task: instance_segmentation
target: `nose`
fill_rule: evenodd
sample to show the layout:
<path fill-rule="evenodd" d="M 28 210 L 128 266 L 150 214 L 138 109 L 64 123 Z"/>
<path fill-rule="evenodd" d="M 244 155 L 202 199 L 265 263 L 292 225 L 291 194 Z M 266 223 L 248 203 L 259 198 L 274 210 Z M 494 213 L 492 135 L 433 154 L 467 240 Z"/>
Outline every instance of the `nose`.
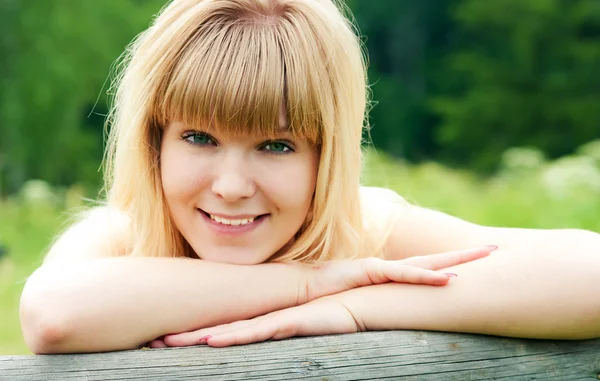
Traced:
<path fill-rule="evenodd" d="M 215 169 L 215 176 L 212 185 L 212 192 L 229 202 L 234 202 L 240 199 L 252 197 L 256 190 L 256 185 L 250 174 L 247 165 L 248 161 L 240 154 L 231 154 L 225 156 L 219 165 Z"/>

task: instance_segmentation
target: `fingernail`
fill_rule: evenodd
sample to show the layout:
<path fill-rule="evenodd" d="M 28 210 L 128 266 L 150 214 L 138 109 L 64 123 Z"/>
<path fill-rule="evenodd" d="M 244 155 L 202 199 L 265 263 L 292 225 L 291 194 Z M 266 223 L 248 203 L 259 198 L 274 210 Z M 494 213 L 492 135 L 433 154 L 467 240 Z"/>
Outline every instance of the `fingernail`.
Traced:
<path fill-rule="evenodd" d="M 495 250 L 498 249 L 498 246 L 494 245 L 487 245 L 485 246 L 484 247 L 484 248 L 490 251 L 490 252 Z"/>
<path fill-rule="evenodd" d="M 454 273 L 449 273 L 450 272 L 446 273 L 443 273 L 446 275 L 450 277 L 457 277 L 458 275 Z"/>
<path fill-rule="evenodd" d="M 206 343 L 208 339 L 212 338 L 212 335 L 208 335 L 201 337 L 198 341 L 198 343 Z"/>

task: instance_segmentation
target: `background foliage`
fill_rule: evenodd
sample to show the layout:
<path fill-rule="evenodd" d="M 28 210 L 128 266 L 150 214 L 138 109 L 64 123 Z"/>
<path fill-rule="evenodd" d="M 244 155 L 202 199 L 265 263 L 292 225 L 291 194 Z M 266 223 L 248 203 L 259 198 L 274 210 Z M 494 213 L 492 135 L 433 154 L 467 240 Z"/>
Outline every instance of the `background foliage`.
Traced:
<path fill-rule="evenodd" d="M 513 146 L 533 146 L 554 158 L 571 153 L 579 146 L 599 136 L 600 127 L 600 2 L 596 0 L 422 0 L 380 1 L 346 0 L 356 17 L 370 55 L 370 78 L 375 106 L 372 112 L 372 136 L 375 146 L 395 156 L 415 161 L 430 159 L 487 173 L 497 169 L 499 154 Z M 131 39 L 148 25 L 152 17 L 164 4 L 164 0 L 105 0 L 101 1 L 43 0 L 0 0 L 0 7 L 0 135 L 0 195 L 14 193 L 28 178 L 42 179 L 56 185 L 85 184 L 91 191 L 100 184 L 99 164 L 102 156 L 102 124 L 108 105 L 106 94 L 109 68 Z"/>
<path fill-rule="evenodd" d="M 600 0 L 413 0 L 391 1 L 345 0 L 354 13 L 370 57 L 369 73 L 374 104 L 371 114 L 371 134 L 375 148 L 367 150 L 364 184 L 393 187 L 410 201 L 486 225 L 549 228 L 584 228 L 600 232 L 600 23 Z M 19 330 L 18 299 L 26 278 L 41 262 L 41 257 L 53 238 L 67 223 L 70 211 L 82 206 L 84 197 L 96 198 L 101 182 L 100 164 L 103 150 L 103 121 L 108 108 L 107 81 L 111 66 L 135 35 L 145 28 L 166 0 L 0 0 L 0 354 L 28 353 Z"/>

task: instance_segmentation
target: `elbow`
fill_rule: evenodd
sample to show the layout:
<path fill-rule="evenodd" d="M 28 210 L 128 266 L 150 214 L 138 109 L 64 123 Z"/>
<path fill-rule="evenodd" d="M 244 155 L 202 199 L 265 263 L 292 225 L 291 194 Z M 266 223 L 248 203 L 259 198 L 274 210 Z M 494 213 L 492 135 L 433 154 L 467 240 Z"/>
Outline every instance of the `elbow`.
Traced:
<path fill-rule="evenodd" d="M 46 323 L 24 321 L 22 312 L 22 329 L 24 340 L 30 351 L 34 354 L 42 354 L 65 353 L 62 349 L 63 337 L 63 332 L 57 325 L 50 323 Z"/>
<path fill-rule="evenodd" d="M 50 291 L 45 286 L 44 277 L 38 269 L 28 280 L 21 296 L 20 305 L 20 319 L 22 332 L 24 340 L 29 350 L 35 354 L 47 354 L 64 352 L 63 344 L 65 343 L 65 325 L 63 319 L 59 316 L 61 309 Z"/>
<path fill-rule="evenodd" d="M 580 312 L 578 317 L 573 317 L 576 322 L 578 318 L 583 320 L 577 324 L 573 338 L 580 339 L 585 339 L 600 338 L 600 297 L 597 292 L 598 288 L 598 275 L 600 271 L 600 234 L 596 232 L 587 230 L 573 229 L 574 236 L 571 242 L 576 243 L 577 247 L 581 249 L 584 255 L 579 261 L 579 265 L 584 268 L 577 280 L 586 286 L 580 291 L 580 298 L 586 301 L 586 305 Z"/>

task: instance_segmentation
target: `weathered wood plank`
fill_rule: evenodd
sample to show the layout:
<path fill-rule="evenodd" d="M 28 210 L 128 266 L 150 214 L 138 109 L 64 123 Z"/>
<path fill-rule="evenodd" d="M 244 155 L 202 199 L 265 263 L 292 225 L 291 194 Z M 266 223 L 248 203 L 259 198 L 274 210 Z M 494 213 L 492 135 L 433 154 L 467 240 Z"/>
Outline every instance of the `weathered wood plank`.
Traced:
<path fill-rule="evenodd" d="M 290 379 L 349 380 L 383 380 L 387 379 L 418 380 L 536 380 L 570 381 L 575 380 L 598 380 L 600 369 L 600 339 L 581 341 L 549 341 L 513 339 L 463 334 L 412 331 L 389 331 L 290 339 L 237 347 L 214 349 L 205 346 L 74 355 L 30 356 L 0 356 L 0 380 L 194 380 L 200 377 L 204 380 L 286 380 Z"/>

